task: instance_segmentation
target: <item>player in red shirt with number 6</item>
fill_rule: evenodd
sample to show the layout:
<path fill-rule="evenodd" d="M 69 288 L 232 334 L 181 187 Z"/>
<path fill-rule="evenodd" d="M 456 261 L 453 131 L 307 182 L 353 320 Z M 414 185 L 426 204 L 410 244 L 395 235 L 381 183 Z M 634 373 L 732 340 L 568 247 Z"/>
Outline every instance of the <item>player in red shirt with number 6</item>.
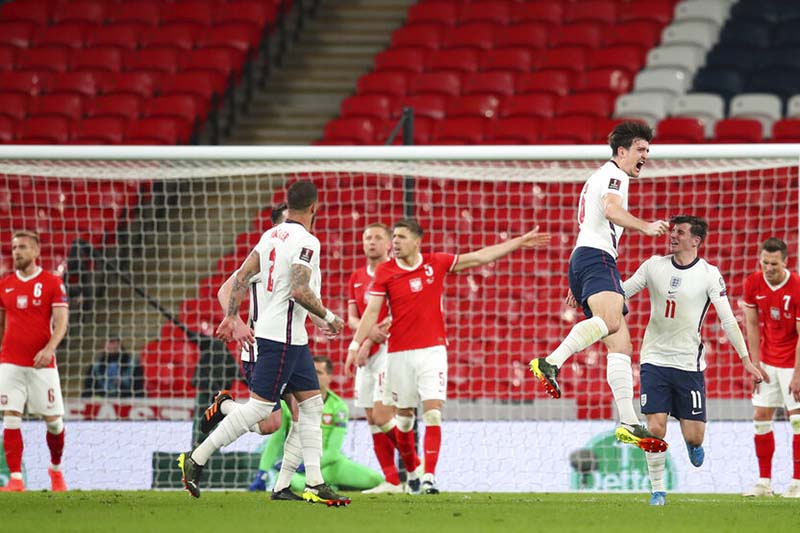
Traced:
<path fill-rule="evenodd" d="M 21 429 L 22 415 L 27 404 L 28 413 L 43 416 L 47 427 L 46 441 L 51 454 L 51 464 L 49 471 L 52 491 L 66 491 L 66 486 L 60 466 L 64 444 L 63 401 L 54 351 L 67 332 L 68 312 L 66 291 L 61 280 L 38 266 L 36 261 L 40 253 L 38 234 L 30 231 L 17 231 L 12 238 L 12 249 L 15 271 L 0 279 L 0 392 L 0 409 L 3 413 L 3 445 L 10 476 L 8 484 L 0 490 L 11 492 L 20 492 L 25 490 L 22 472 L 23 443 Z"/>
<path fill-rule="evenodd" d="M 755 450 L 758 461 L 760 476 L 759 481 L 744 496 L 772 496 L 771 473 L 775 444 L 772 423 L 775 407 L 786 407 L 793 435 L 793 478 L 787 490 L 783 493 L 783 497 L 800 498 L 800 276 L 786 269 L 787 245 L 775 237 L 765 240 L 759 251 L 760 270 L 749 275 L 745 282 L 744 298 L 745 322 L 748 346 L 754 364 L 761 366 L 764 381 L 757 385 L 752 400 L 754 407 Z"/>
<path fill-rule="evenodd" d="M 388 360 L 384 393 L 384 404 L 397 406 L 397 446 L 405 465 L 416 463 L 413 432 L 413 410 L 422 400 L 423 418 L 426 427 L 424 439 L 424 474 L 421 484 L 416 472 L 408 472 L 408 492 L 434 494 L 439 492 L 434 478 L 441 442 L 441 413 L 447 390 L 447 342 L 441 304 L 445 275 L 492 262 L 518 249 L 544 246 L 551 239 L 548 234 L 538 233 L 538 227 L 519 237 L 463 255 L 455 255 L 444 253 L 422 254 L 420 248 L 423 231 L 417 221 L 405 219 L 394 224 L 392 240 L 394 258 L 377 266 L 369 301 L 348 351 L 348 359 L 363 367 L 373 345 L 367 336 L 377 322 L 384 301 L 388 300 L 392 318 L 388 343 Z"/>

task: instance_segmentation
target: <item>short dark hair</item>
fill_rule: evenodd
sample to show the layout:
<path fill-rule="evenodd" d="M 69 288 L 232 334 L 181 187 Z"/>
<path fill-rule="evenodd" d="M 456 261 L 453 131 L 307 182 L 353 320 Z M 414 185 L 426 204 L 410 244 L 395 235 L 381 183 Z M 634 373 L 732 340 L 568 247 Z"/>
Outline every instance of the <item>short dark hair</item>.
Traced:
<path fill-rule="evenodd" d="M 703 243 L 708 231 L 708 223 L 703 219 L 699 217 L 688 215 L 676 215 L 670 221 L 670 225 L 686 224 L 690 224 L 690 232 L 693 236 L 701 238 L 700 239 Z"/>
<path fill-rule="evenodd" d="M 384 224 L 379 222 L 375 222 L 367 225 L 364 230 L 365 232 L 367 229 L 374 228 L 378 228 L 384 231 L 386 235 L 390 237 L 391 239 L 391 233 L 392 233 L 388 226 Z"/>
<path fill-rule="evenodd" d="M 765 251 L 769 253 L 780 252 L 785 260 L 788 254 L 788 249 L 786 243 L 782 240 L 775 237 L 771 237 L 764 241 L 760 247 L 760 251 Z"/>
<path fill-rule="evenodd" d="M 284 213 L 288 207 L 285 201 L 278 204 L 272 207 L 270 217 L 272 225 L 276 225 L 280 220 Z"/>
<path fill-rule="evenodd" d="M 21 230 L 14 232 L 12 236 L 12 240 L 18 238 L 28 238 L 34 241 L 37 247 L 41 246 L 40 245 L 40 241 L 38 233 L 34 231 L 30 230 Z"/>
<path fill-rule="evenodd" d="M 287 200 L 288 208 L 294 211 L 305 211 L 316 201 L 318 196 L 316 187 L 311 181 L 299 181 L 292 184 L 287 191 Z"/>
<path fill-rule="evenodd" d="M 423 237 L 424 231 L 420 225 L 416 220 L 412 219 L 402 219 L 398 221 L 393 225 L 393 229 L 401 228 L 405 228 L 418 237 Z"/>
<path fill-rule="evenodd" d="M 314 356 L 312 360 L 316 363 L 324 363 L 326 372 L 332 376 L 334 369 L 332 360 L 326 356 Z"/>
<path fill-rule="evenodd" d="M 653 137 L 653 130 L 648 125 L 638 121 L 624 121 L 613 128 L 608 137 L 608 142 L 612 150 L 612 156 L 616 156 L 619 147 L 623 147 L 629 150 L 635 139 L 641 139 L 650 142 Z"/>

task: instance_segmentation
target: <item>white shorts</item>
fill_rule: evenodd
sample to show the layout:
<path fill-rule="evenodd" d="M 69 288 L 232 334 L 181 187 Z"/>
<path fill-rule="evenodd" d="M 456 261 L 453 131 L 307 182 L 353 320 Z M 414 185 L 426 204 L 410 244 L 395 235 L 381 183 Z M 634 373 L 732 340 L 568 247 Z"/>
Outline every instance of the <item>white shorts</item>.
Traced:
<path fill-rule="evenodd" d="M 356 371 L 355 382 L 355 405 L 362 408 L 372 408 L 375 402 L 384 402 L 384 386 L 386 378 L 387 352 L 387 348 L 386 343 L 383 343 L 378 351 L 368 359 L 367 364 L 363 367 L 358 367 Z"/>
<path fill-rule="evenodd" d="M 0 367 L 0 411 L 15 411 L 23 413 L 27 403 L 27 413 L 32 414 L 50 416 L 64 416 L 64 407 L 59 376 L 57 368 L 43 368 L 39 369 L 11 364 L 3 363 Z"/>
<path fill-rule="evenodd" d="M 792 394 L 789 393 L 789 386 L 794 372 L 794 368 L 784 368 L 776 367 L 762 363 L 761 366 L 765 372 L 770 382 L 768 383 L 763 382 L 759 384 L 757 389 L 752 398 L 753 406 L 760 407 L 776 408 L 785 406 L 787 410 L 791 411 L 800 409 L 800 402 L 795 401 Z"/>
<path fill-rule="evenodd" d="M 402 408 L 410 408 L 417 407 L 421 401 L 430 400 L 446 400 L 448 367 L 447 362 L 447 352 L 445 346 L 435 346 L 420 349 L 389 353 L 388 358 L 384 396 L 384 403 Z"/>

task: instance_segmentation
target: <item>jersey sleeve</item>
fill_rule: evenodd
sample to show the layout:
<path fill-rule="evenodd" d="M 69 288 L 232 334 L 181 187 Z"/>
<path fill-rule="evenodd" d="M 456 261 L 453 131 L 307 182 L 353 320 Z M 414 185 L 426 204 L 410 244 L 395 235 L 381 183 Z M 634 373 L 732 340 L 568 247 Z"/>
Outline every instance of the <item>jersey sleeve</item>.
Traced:
<path fill-rule="evenodd" d="M 625 297 L 629 299 L 647 286 L 647 278 L 649 267 L 652 263 L 654 258 L 658 256 L 654 256 L 641 264 L 633 275 L 623 282 L 623 290 L 625 294 Z"/>
<path fill-rule="evenodd" d="M 51 307 L 68 307 L 68 301 L 66 289 L 62 281 L 58 278 L 54 276 L 50 276 L 48 280 L 48 285 Z"/>
<path fill-rule="evenodd" d="M 386 262 L 377 266 L 373 282 L 369 292 L 370 295 L 385 296 L 387 292 L 388 272 L 387 265 L 390 263 Z"/>
<path fill-rule="evenodd" d="M 444 272 L 448 273 L 452 272 L 454 268 L 458 261 L 458 255 L 451 254 L 447 253 L 438 253 L 434 254 L 436 259 L 436 263 L 442 268 Z"/>
<path fill-rule="evenodd" d="M 728 339 L 740 358 L 745 359 L 749 356 L 747 345 L 732 309 L 728 298 L 725 281 L 717 267 L 709 267 L 707 285 L 708 283 L 707 294 L 718 315 L 718 318 Z"/>
<path fill-rule="evenodd" d="M 707 276 L 708 276 L 707 291 L 707 295 L 711 302 L 716 306 L 717 302 L 723 299 L 727 302 L 727 288 L 723 277 L 717 267 L 710 266 Z"/>
<path fill-rule="evenodd" d="M 348 282 L 348 303 L 355 303 L 356 301 L 355 288 L 354 288 L 356 272 L 354 271 L 350 276 Z"/>
<path fill-rule="evenodd" d="M 319 258 L 320 250 L 320 245 L 319 240 L 312 235 L 308 234 L 298 242 L 292 253 L 291 265 L 296 265 L 298 264 L 312 268 L 312 259 L 315 257 Z"/>
<path fill-rule="evenodd" d="M 610 172 L 607 176 L 603 176 L 603 182 L 601 182 L 600 196 L 601 200 L 606 194 L 612 194 L 625 198 L 628 193 L 628 188 L 629 180 L 627 175 L 623 172 L 615 167 L 614 172 Z"/>
<path fill-rule="evenodd" d="M 744 285 L 744 296 L 743 301 L 745 306 L 755 308 L 756 306 L 754 295 L 756 290 L 756 280 L 755 276 L 751 274 L 746 279 Z"/>

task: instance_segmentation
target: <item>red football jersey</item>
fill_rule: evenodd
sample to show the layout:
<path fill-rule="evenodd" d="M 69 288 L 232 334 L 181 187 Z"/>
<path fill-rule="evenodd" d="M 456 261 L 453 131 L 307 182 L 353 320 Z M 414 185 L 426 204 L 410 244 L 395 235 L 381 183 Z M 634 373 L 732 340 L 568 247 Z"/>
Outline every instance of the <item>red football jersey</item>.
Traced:
<path fill-rule="evenodd" d="M 364 311 L 368 303 L 369 293 L 374 281 L 374 272 L 370 273 L 367 266 L 358 269 L 352 273 L 348 283 L 349 293 L 348 303 L 354 303 L 357 308 L 359 317 L 363 316 Z M 388 307 L 385 301 L 379 313 L 378 324 L 388 315 Z M 381 345 L 374 345 L 369 355 L 372 355 L 378 351 Z"/>
<path fill-rule="evenodd" d="M 747 307 L 757 308 L 759 316 L 760 344 L 760 361 L 779 368 L 793 368 L 798 338 L 797 323 L 800 319 L 800 277 L 792 272 L 782 285 L 774 288 L 767 283 L 762 272 L 758 271 L 748 276 L 744 286 L 744 302 Z"/>
<path fill-rule="evenodd" d="M 52 330 L 52 307 L 67 307 L 67 295 L 61 279 L 40 269 L 38 273 L 28 278 L 22 278 L 15 271 L 0 280 L 0 306 L 5 312 L 5 330 L 0 349 L 0 363 L 9 363 L 21 366 L 32 366 L 34 357 L 50 341 Z M 55 367 L 55 358 L 50 366 Z"/>
<path fill-rule="evenodd" d="M 389 348 L 390 353 L 447 344 L 442 306 L 443 284 L 445 276 L 456 264 L 458 256 L 444 253 L 422 254 L 420 264 L 415 268 L 402 267 L 395 258 L 377 267 L 371 294 L 384 296 L 388 302 L 390 312 L 392 316 L 392 325 L 390 329 Z"/>

